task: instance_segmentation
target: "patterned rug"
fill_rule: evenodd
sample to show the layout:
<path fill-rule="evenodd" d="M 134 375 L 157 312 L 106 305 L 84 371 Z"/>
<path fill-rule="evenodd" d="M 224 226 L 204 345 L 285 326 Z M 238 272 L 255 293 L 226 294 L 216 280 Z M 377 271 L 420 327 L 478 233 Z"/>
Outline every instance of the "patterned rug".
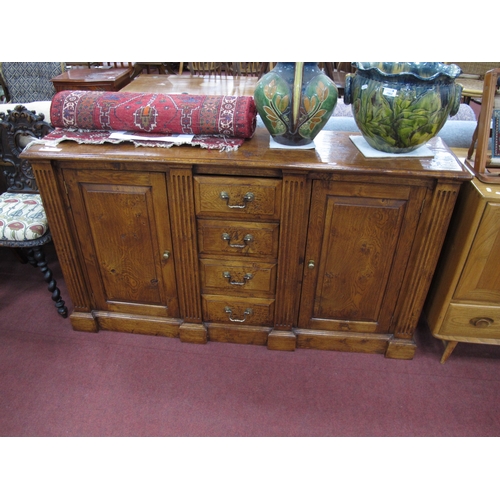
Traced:
<path fill-rule="evenodd" d="M 255 133 L 257 113 L 253 97 L 245 96 L 217 96 L 182 94 L 161 94 L 114 92 L 64 91 L 54 95 L 51 106 L 51 122 L 55 130 L 44 138 L 44 142 L 52 144 L 67 140 L 90 144 L 115 143 L 130 141 L 139 146 L 167 147 L 186 143 L 211 149 L 235 150 Z M 134 132 L 134 137 L 115 138 L 115 131 Z M 168 142 L 168 136 L 176 137 L 172 142 Z"/>

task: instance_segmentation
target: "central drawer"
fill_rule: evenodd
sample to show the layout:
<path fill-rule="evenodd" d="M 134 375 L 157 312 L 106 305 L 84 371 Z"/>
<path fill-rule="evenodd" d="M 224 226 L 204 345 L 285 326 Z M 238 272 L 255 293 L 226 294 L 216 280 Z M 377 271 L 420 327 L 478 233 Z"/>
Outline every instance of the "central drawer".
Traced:
<path fill-rule="evenodd" d="M 266 328 L 274 326 L 274 316 L 280 224 L 282 180 L 278 179 L 260 178 L 195 176 L 194 181 L 194 193 L 197 225 L 203 321 L 209 323 L 211 328 L 230 328 L 244 336 L 239 327 L 252 327 Z"/>
<path fill-rule="evenodd" d="M 250 255 L 256 257 L 264 257 L 277 258 L 278 253 L 279 227 L 279 223 L 258 223 L 242 221 L 228 221 L 210 220 L 198 219 L 198 234 L 199 252 L 204 255 Z"/>

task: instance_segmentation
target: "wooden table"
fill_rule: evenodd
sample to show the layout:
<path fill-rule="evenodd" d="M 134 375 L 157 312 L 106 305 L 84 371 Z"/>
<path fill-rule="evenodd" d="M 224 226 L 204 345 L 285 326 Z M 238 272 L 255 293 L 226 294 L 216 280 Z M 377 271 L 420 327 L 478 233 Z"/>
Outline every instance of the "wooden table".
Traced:
<path fill-rule="evenodd" d="M 51 80 L 57 92 L 65 90 L 109 91 L 118 91 L 130 82 L 131 74 L 130 68 L 83 68 L 79 69 L 71 69 L 62 74 L 55 77 Z"/>
<path fill-rule="evenodd" d="M 176 93 L 203 94 L 210 95 L 226 95 L 253 96 L 254 91 L 258 81 L 258 77 L 236 76 L 221 76 L 217 75 L 203 76 L 141 74 L 120 90 L 124 92 L 166 93 L 164 94 Z"/>

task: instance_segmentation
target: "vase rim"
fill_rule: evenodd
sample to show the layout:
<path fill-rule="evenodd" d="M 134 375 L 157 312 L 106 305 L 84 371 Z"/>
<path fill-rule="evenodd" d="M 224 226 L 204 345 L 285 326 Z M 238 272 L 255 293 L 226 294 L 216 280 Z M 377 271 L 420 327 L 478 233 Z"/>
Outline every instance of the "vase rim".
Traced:
<path fill-rule="evenodd" d="M 352 65 L 359 70 L 369 72 L 373 72 L 385 77 L 410 76 L 426 81 L 434 80 L 441 76 L 452 78 L 458 77 L 462 72 L 461 68 L 455 64 L 448 65 L 440 62 L 353 62 Z"/>

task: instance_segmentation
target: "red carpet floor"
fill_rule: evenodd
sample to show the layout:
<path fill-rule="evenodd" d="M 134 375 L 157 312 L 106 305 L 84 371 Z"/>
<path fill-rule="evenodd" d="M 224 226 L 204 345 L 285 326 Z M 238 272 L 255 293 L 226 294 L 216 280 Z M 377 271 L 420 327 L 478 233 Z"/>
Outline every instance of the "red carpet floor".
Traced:
<path fill-rule="evenodd" d="M 445 365 L 439 364 L 443 346 L 422 325 L 417 334 L 418 351 L 412 361 L 386 359 L 380 355 L 301 350 L 290 352 L 269 351 L 264 347 L 218 343 L 202 345 L 185 344 L 176 339 L 104 331 L 94 334 L 73 331 L 69 321 L 58 316 L 39 270 L 18 262 L 10 250 L 0 247 L 0 436 L 366 436 L 499 436 L 500 429 L 500 347 L 460 344 Z M 49 246 L 48 255 L 66 303 L 71 305 L 53 248 Z"/>

